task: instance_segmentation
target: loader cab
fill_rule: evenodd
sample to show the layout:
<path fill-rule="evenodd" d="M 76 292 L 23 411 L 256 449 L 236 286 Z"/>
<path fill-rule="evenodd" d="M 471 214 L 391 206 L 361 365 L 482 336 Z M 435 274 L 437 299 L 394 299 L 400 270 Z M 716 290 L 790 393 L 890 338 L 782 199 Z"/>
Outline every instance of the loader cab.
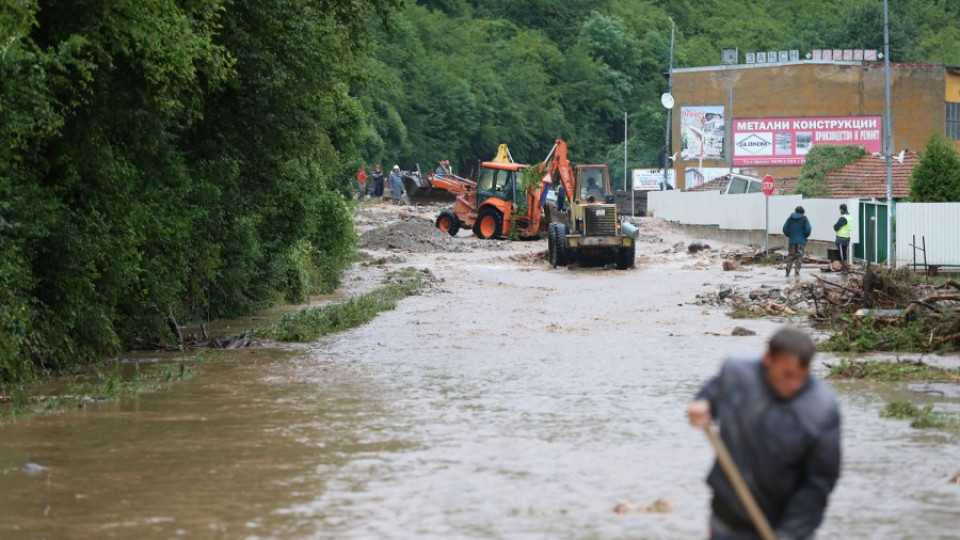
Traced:
<path fill-rule="evenodd" d="M 576 168 L 576 190 L 578 201 L 583 204 L 612 202 L 611 200 L 613 195 L 610 189 L 609 172 L 606 165 L 578 165 Z"/>
<path fill-rule="evenodd" d="M 514 203 L 526 195 L 522 191 L 519 179 L 523 166 L 515 163 L 484 162 L 481 167 L 476 189 L 478 205 L 491 197 Z"/>

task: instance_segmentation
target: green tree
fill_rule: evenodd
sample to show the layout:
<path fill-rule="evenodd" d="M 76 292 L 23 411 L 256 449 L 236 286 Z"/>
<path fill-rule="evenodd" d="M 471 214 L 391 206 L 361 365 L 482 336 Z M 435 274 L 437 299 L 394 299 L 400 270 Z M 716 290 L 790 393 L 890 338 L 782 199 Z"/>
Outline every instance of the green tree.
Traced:
<path fill-rule="evenodd" d="M 960 156 L 952 143 L 940 134 L 935 134 L 927 141 L 918 166 L 913 170 L 910 180 L 910 201 L 915 202 L 960 202 Z"/>
<path fill-rule="evenodd" d="M 862 157 L 865 153 L 863 147 L 854 145 L 846 146 L 819 145 L 813 147 L 807 155 L 799 177 L 795 193 L 812 198 L 829 197 L 831 193 L 826 183 L 826 176 L 833 171 L 838 170 Z"/>

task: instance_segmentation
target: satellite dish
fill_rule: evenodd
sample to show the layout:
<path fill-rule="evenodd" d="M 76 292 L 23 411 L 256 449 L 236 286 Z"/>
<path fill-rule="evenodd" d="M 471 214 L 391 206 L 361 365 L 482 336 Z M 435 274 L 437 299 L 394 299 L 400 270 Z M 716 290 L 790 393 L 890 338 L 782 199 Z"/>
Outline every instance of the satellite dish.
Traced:
<path fill-rule="evenodd" d="M 661 97 L 661 102 L 663 106 L 667 109 L 673 109 L 675 102 L 674 97 L 669 93 L 663 93 Z"/>

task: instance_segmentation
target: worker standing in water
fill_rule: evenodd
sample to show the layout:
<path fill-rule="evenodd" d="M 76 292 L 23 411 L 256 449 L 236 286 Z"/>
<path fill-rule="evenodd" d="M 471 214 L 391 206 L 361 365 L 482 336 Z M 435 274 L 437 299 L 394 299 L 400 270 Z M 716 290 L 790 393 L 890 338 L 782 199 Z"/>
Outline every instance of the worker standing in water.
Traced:
<path fill-rule="evenodd" d="M 777 538 L 781 540 L 811 540 L 822 521 L 829 497 L 840 474 L 841 457 L 840 438 L 840 413 L 834 393 L 827 384 L 810 374 L 810 364 L 816 348 L 808 335 L 796 329 L 784 328 L 773 334 L 762 357 L 726 360 L 718 374 L 704 385 L 688 408 L 689 422 L 696 427 L 709 430 L 714 419 L 720 423 L 720 436 Z M 725 472 L 716 464 L 706 479 L 713 491 L 710 539 L 715 540 L 760 540 L 746 508 Z"/>

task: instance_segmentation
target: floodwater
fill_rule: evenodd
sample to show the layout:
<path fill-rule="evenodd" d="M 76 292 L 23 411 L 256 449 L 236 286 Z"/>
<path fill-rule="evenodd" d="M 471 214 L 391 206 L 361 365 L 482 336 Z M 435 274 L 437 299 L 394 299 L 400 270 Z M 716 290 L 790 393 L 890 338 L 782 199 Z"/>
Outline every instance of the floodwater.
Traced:
<path fill-rule="evenodd" d="M 232 351 L 210 356 L 197 377 L 153 394 L 92 406 L 86 411 L 48 415 L 0 427 L 0 538 L 104 538 L 543 539 L 704 539 L 709 495 L 703 480 L 713 458 L 705 437 L 685 424 L 684 409 L 690 397 L 727 355 L 759 353 L 775 321 L 732 321 L 718 309 L 684 304 L 728 277 L 669 258 L 626 272 L 599 269 L 557 270 L 515 257 L 544 249 L 535 243 L 514 243 L 507 253 L 426 254 L 406 262 L 429 267 L 445 281 L 427 294 L 406 299 L 368 325 L 295 348 Z M 844 415 L 844 471 L 819 538 L 960 539 L 960 486 L 948 480 L 960 472 L 960 437 L 954 432 L 925 432 L 877 415 L 888 399 L 907 392 L 897 385 L 836 384 Z M 639 504 L 669 499 L 669 512 L 615 514 L 619 501 Z M 779 272 L 753 270 L 752 281 L 777 283 Z M 728 337 L 736 323 L 756 330 L 757 337 Z M 48 468 L 32 475 L 19 469 L 29 461 Z"/>

